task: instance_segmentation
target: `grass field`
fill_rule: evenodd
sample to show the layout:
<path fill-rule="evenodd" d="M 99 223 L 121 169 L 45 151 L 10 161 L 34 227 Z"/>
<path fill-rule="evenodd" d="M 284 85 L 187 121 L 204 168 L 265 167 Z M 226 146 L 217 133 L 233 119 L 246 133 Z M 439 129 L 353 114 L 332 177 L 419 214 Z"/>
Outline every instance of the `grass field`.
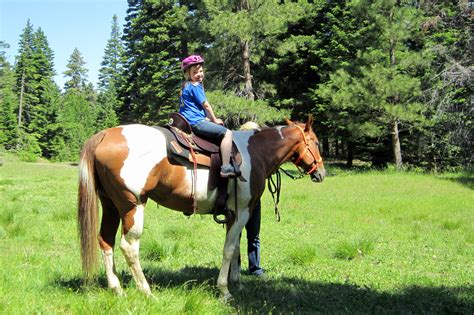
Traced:
<path fill-rule="evenodd" d="M 76 197 L 77 171 L 75 167 L 63 164 L 30 164 L 7 160 L 0 169 L 0 314 L 7 314 L 146 314 L 179 313 L 202 314 L 255 313 L 474 313 L 474 208 L 473 177 L 463 174 L 444 174 L 438 175 L 402 172 L 348 171 L 332 166 L 327 167 L 329 175 L 322 184 L 314 184 L 307 178 L 295 181 L 284 176 L 280 205 L 282 220 L 276 223 L 271 195 L 266 191 L 262 200 L 262 266 L 268 271 L 263 279 L 245 275 L 247 260 L 243 253 L 243 288 L 230 287 L 236 301 L 230 304 L 221 303 L 215 284 L 220 266 L 225 230 L 209 216 L 186 217 L 150 202 L 147 207 L 141 254 L 143 267 L 157 300 L 148 299 L 137 292 L 121 252 L 117 251 L 116 262 L 127 296 L 115 297 L 107 288 L 103 267 L 98 280 L 89 287 L 82 286 L 76 223 Z M 247 247 L 243 237 L 242 248 Z"/>

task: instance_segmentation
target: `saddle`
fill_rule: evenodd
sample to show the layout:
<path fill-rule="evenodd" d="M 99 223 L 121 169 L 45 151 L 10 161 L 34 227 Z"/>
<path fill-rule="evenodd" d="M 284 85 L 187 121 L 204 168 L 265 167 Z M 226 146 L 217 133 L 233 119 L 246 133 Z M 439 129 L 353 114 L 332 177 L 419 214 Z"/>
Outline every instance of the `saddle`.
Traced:
<path fill-rule="evenodd" d="M 218 188 L 218 196 L 213 210 L 215 222 L 222 223 L 226 223 L 231 216 L 230 210 L 226 206 L 227 196 L 228 198 L 227 189 L 229 179 L 220 177 L 221 157 L 219 146 L 194 134 L 191 127 L 185 118 L 180 113 L 169 113 L 169 121 L 166 127 L 171 133 L 166 133 L 168 146 L 168 155 L 171 157 L 183 158 L 194 164 L 193 189 L 192 195 L 193 201 L 193 213 L 184 213 L 188 215 L 195 213 L 197 205 L 194 196 L 194 188 L 197 181 L 197 165 L 201 165 L 209 168 L 209 174 L 208 189 Z M 237 177 L 241 180 L 245 181 L 240 172 L 241 157 L 235 144 L 233 144 L 232 152 L 230 161 L 234 168 Z M 225 221 L 217 218 L 218 214 L 226 217 Z"/>

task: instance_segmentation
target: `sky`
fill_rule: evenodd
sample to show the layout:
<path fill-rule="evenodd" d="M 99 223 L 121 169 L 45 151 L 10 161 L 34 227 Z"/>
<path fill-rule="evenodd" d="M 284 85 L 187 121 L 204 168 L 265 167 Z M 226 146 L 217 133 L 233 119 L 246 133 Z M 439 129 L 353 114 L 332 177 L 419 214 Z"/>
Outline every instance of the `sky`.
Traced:
<path fill-rule="evenodd" d="M 35 31 L 40 27 L 47 38 L 50 47 L 54 53 L 54 64 L 56 72 L 55 81 L 62 89 L 66 80 L 63 73 L 75 47 L 80 51 L 85 62 L 85 66 L 88 70 L 88 81 L 97 86 L 98 73 L 107 42 L 110 38 L 113 14 L 117 15 L 118 23 L 122 30 L 128 5 L 126 0 L 0 0 L 0 39 L 11 46 L 6 51 L 7 59 L 13 64 L 18 52 L 18 45 L 20 37 L 29 19 Z"/>

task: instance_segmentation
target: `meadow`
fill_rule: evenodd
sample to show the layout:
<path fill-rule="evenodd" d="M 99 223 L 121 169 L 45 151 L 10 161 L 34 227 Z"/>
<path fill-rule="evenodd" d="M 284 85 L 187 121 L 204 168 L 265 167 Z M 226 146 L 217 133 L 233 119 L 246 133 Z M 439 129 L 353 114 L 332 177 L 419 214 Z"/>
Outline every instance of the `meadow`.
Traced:
<path fill-rule="evenodd" d="M 108 290 L 102 264 L 99 278 L 88 287 L 82 284 L 76 217 L 77 167 L 67 164 L 25 163 L 6 158 L 0 171 L 0 314 L 140 314 L 331 313 L 451 313 L 474 314 L 474 199 L 472 174 L 430 174 L 411 172 L 379 171 L 364 169 L 347 170 L 332 164 L 326 165 L 329 175 L 322 184 L 313 184 L 308 177 L 295 181 L 283 175 L 280 208 L 282 221 L 276 222 L 271 194 L 266 190 L 262 199 L 262 264 L 267 274 L 260 278 L 246 275 L 246 239 L 242 236 L 242 287 L 230 287 L 235 299 L 230 305 L 221 302 L 215 285 L 221 263 L 225 229 L 213 221 L 212 216 L 186 216 L 149 202 L 145 214 L 145 228 L 141 244 L 141 262 L 156 299 L 149 299 L 137 292 L 123 257 L 117 247 L 116 264 L 126 293 L 126 297 L 116 297 Z"/>

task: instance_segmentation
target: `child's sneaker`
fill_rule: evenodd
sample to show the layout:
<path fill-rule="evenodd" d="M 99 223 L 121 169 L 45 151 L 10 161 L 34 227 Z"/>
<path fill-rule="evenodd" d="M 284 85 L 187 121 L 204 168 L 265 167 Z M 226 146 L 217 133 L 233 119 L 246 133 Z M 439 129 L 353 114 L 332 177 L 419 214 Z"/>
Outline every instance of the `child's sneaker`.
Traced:
<path fill-rule="evenodd" d="M 235 171 L 232 165 L 230 164 L 226 164 L 221 166 L 220 176 L 223 177 L 234 177 L 236 176 Z"/>

